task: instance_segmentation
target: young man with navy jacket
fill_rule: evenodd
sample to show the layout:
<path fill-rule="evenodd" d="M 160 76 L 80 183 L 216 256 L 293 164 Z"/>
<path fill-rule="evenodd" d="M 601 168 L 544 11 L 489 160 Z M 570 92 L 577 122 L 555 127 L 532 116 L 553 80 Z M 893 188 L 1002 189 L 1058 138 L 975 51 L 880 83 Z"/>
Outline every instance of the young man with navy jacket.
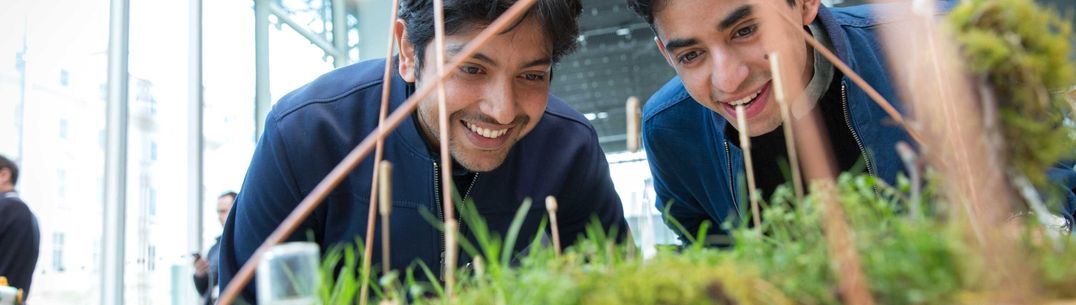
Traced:
<path fill-rule="evenodd" d="M 799 99 L 790 99 L 793 117 L 816 116 L 824 125 L 839 171 L 859 169 L 893 184 L 903 167 L 894 148 L 897 142 L 912 142 L 905 130 L 891 122 L 885 112 L 828 61 L 802 41 L 802 31 L 807 31 L 861 76 L 899 110 L 903 109 L 891 84 L 877 30 L 894 22 L 880 18 L 893 9 L 887 5 L 867 5 L 845 8 L 825 8 L 816 0 L 627 0 L 629 5 L 653 27 L 659 49 L 678 75 L 652 96 L 643 108 L 643 140 L 653 175 L 659 209 L 668 208 L 668 216 L 682 224 L 690 234 L 696 233 L 704 221 L 710 221 L 706 242 L 722 246 L 732 243 L 721 224 L 729 220 L 747 219 L 748 206 L 737 180 L 744 171 L 744 158 L 739 141 L 736 106 L 742 105 L 751 140 L 753 165 L 757 186 L 765 199 L 786 180 L 779 163 L 788 160 L 779 108 L 774 98 L 768 53 L 780 50 L 782 63 L 793 66 L 798 77 L 806 82 Z M 1068 204 L 1061 214 L 1071 223 L 1075 205 L 1071 189 L 1076 185 L 1076 173 L 1069 169 L 1054 168 L 1049 174 L 1056 181 L 1067 181 Z M 773 10 L 793 22 L 762 18 L 764 10 Z M 784 45 L 768 45 L 761 35 L 762 31 L 780 38 Z"/>
<path fill-rule="evenodd" d="M 551 195 L 559 200 L 560 239 L 570 246 L 593 220 L 622 237 L 628 235 L 621 204 L 610 178 L 608 164 L 589 121 L 548 92 L 555 62 L 575 47 L 581 3 L 576 0 L 539 0 L 519 22 L 497 36 L 459 67 L 450 67 L 451 75 L 445 83 L 453 180 L 461 196 L 473 202 L 492 230 L 504 236 L 514 215 L 526 197 L 536 201 L 527 212 L 515 249 L 520 251 L 531 238 L 548 232 L 536 232 L 541 218 L 545 217 L 544 198 Z M 332 71 L 282 98 L 267 117 L 265 131 L 259 142 L 237 201 L 225 225 L 219 256 L 221 284 L 228 283 L 253 252 L 310 191 L 355 146 L 377 128 L 384 65 L 391 64 L 395 72 L 390 89 L 390 111 L 396 109 L 418 87 L 429 86 L 436 73 L 432 0 L 403 0 L 394 30 L 401 51 L 397 58 L 366 61 Z M 443 234 L 421 215 L 425 212 L 442 218 L 438 133 L 437 99 L 432 95 L 384 141 L 384 159 L 393 162 L 391 265 L 399 271 L 420 259 L 440 273 L 444 252 Z M 311 235 L 324 251 L 333 245 L 351 243 L 365 235 L 373 158 L 367 158 L 335 189 L 289 240 L 305 240 Z M 446 58 L 450 58 L 516 1 L 445 0 Z M 244 290 L 244 298 L 253 302 L 253 285 Z M 380 240 L 374 243 L 375 262 L 379 262 Z"/>

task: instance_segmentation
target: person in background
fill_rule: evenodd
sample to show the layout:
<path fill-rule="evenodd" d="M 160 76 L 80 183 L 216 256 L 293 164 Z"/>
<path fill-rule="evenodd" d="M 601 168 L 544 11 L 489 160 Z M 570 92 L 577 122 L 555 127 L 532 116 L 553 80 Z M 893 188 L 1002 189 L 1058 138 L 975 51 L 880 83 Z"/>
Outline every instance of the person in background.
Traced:
<path fill-rule="evenodd" d="M 29 295 L 34 270 L 39 256 L 40 234 L 37 219 L 28 206 L 18 196 L 14 189 L 18 181 L 19 175 L 19 170 L 15 163 L 0 154 L 0 275 L 7 278 L 10 286 L 23 289 L 25 297 Z"/>
<path fill-rule="evenodd" d="M 208 251 L 205 258 L 195 254 L 195 272 L 193 276 L 195 287 L 201 296 L 202 304 L 210 305 L 215 304 L 218 288 L 218 273 L 217 269 L 218 263 L 218 256 L 220 241 L 220 236 L 218 236 L 214 244 Z M 220 222 L 223 226 L 230 210 L 237 195 L 235 192 L 230 191 L 224 193 L 218 197 L 216 211 Z"/>

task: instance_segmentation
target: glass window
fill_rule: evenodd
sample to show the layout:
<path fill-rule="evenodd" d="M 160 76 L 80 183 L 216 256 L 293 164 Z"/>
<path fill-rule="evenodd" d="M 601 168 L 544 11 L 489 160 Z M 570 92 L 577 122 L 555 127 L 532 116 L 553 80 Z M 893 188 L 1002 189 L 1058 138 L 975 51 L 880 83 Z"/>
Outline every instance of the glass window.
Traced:
<path fill-rule="evenodd" d="M 60 232 L 54 232 L 52 236 L 52 254 L 51 252 L 52 260 L 52 269 L 57 272 L 65 272 L 64 263 L 64 233 Z"/>

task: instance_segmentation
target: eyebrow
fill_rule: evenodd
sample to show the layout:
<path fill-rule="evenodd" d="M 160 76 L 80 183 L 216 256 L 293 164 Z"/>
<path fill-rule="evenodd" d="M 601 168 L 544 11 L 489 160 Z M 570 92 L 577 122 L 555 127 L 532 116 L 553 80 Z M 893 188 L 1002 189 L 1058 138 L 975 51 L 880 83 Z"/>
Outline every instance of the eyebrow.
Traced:
<path fill-rule="evenodd" d="M 553 60 L 549 57 L 544 57 L 537 59 L 533 60 L 523 65 L 522 68 L 526 68 L 545 65 L 551 65 Z M 488 56 L 480 52 L 477 52 L 471 57 L 477 60 L 484 62 L 494 67 L 498 66 L 498 63 Z M 462 51 L 464 45 L 457 44 L 455 45 L 451 45 L 446 47 L 446 56 L 450 57 L 455 55 Z"/>
<path fill-rule="evenodd" d="M 688 38 L 684 39 L 675 39 L 671 40 L 665 44 L 665 48 L 668 53 L 675 53 L 675 50 L 681 48 L 697 44 L 697 40 L 693 38 Z"/>
<path fill-rule="evenodd" d="M 719 30 L 723 31 L 732 26 L 741 20 L 751 15 L 753 9 L 751 5 L 743 5 L 738 8 L 731 13 L 722 20 L 719 24 Z"/>
<path fill-rule="evenodd" d="M 718 29 L 722 31 L 726 30 L 743 19 L 751 15 L 753 10 L 752 5 L 744 5 L 739 7 L 723 19 L 718 25 Z M 684 39 L 673 39 L 665 44 L 665 49 L 670 53 L 674 53 L 676 49 L 677 49 L 693 45 L 698 43 L 697 39 L 691 38 Z"/>

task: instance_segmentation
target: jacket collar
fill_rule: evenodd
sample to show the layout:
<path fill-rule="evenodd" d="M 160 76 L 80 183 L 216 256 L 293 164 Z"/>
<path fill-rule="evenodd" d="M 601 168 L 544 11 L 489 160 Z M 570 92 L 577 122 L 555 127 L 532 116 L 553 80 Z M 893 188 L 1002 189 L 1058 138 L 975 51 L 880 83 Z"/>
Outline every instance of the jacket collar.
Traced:
<path fill-rule="evenodd" d="M 414 156 L 432 161 L 433 157 L 427 148 L 425 140 L 421 135 L 418 129 L 415 112 L 413 112 L 405 118 L 389 136 L 390 137 L 397 136 Z M 397 69 L 393 68 L 393 74 L 390 92 L 390 97 L 389 101 L 390 107 L 389 115 L 400 107 L 413 93 L 411 89 L 412 85 L 406 82 L 399 73 Z M 371 107 L 376 111 L 381 106 Z M 380 100 L 375 102 L 379 104 Z"/>
<path fill-rule="evenodd" d="M 855 70 L 856 65 L 852 56 L 850 56 L 851 50 L 848 39 L 847 34 L 843 29 L 831 10 L 824 6 L 820 6 L 818 10 L 818 14 L 817 18 L 820 19 L 822 27 L 829 36 L 833 51 L 838 57 L 842 61 L 851 68 Z"/>

